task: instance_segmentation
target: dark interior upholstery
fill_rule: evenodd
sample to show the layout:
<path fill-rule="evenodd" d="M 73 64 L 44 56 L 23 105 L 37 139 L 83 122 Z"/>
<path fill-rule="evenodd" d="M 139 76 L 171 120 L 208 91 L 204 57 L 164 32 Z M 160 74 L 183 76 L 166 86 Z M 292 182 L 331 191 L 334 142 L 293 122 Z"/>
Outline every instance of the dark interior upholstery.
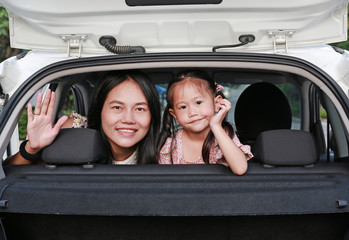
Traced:
<path fill-rule="evenodd" d="M 44 162 L 57 165 L 62 164 L 83 164 L 97 162 L 106 158 L 107 154 L 100 132 L 92 129 L 74 128 L 68 129 L 61 129 L 59 133 L 54 142 L 43 150 L 42 157 Z"/>
<path fill-rule="evenodd" d="M 236 104 L 235 111 L 235 122 L 239 138 L 243 143 L 252 145 L 259 133 L 270 130 L 279 129 L 291 129 L 292 119 L 291 109 L 288 101 L 284 94 L 274 85 L 270 83 L 262 82 L 264 83 L 256 83 L 251 85 L 243 91 Z"/>
<path fill-rule="evenodd" d="M 90 216 L 55 215 L 13 214 L 8 216 L 3 223 L 8 231 L 8 239 L 45 240 L 74 240 L 78 239 L 91 240 L 101 239 L 102 240 L 112 240 L 119 239 L 128 240 L 133 239 L 170 240 L 185 239 L 196 240 L 230 240 L 234 239 L 245 240 L 267 240 L 309 240 L 313 239 L 320 240 L 343 240 L 346 231 L 349 218 L 348 214 L 342 213 L 340 214 L 286 215 L 274 216 L 238 216 L 232 217 L 228 216 L 216 217 L 142 217 L 106 216 L 102 217 Z M 253 230 L 250 229 L 255 226 Z"/>
<path fill-rule="evenodd" d="M 313 164 L 318 161 L 318 154 L 314 140 L 312 135 L 308 132 L 303 131 L 299 130 L 286 130 L 274 130 L 263 132 L 258 136 L 255 145 L 255 158 L 261 162 L 273 166 L 304 166 Z"/>

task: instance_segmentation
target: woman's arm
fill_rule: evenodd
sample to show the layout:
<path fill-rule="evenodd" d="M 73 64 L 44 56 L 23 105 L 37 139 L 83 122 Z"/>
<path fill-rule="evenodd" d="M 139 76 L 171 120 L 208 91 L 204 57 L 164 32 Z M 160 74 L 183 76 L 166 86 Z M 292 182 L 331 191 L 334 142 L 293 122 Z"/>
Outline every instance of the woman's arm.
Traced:
<path fill-rule="evenodd" d="M 28 121 L 27 126 L 28 140 L 25 144 L 24 148 L 27 153 L 32 155 L 40 152 L 44 148 L 52 143 L 58 134 L 59 131 L 68 118 L 67 116 L 61 117 L 53 127 L 52 122 L 54 109 L 55 99 L 55 93 L 48 89 L 46 92 L 45 98 L 43 102 L 42 101 L 43 94 L 39 93 L 34 111 L 34 114 L 32 111 L 32 106 L 29 102 L 28 107 Z M 30 164 L 31 162 L 23 156 L 18 151 L 18 153 L 10 157 L 5 160 L 4 164 Z"/>

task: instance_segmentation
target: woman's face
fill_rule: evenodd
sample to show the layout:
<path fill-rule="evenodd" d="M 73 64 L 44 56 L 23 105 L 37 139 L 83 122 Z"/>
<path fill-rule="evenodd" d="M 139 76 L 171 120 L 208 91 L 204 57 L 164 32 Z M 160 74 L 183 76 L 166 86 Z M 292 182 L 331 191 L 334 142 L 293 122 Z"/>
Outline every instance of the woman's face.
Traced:
<path fill-rule="evenodd" d="M 102 108 L 101 116 L 102 128 L 109 141 L 113 152 L 114 158 L 119 154 L 122 154 L 131 150 L 135 150 L 138 142 L 139 142 L 147 135 L 151 120 L 151 115 L 147 100 L 146 99 L 144 94 L 138 84 L 133 80 L 126 80 L 115 87 L 109 92 Z"/>

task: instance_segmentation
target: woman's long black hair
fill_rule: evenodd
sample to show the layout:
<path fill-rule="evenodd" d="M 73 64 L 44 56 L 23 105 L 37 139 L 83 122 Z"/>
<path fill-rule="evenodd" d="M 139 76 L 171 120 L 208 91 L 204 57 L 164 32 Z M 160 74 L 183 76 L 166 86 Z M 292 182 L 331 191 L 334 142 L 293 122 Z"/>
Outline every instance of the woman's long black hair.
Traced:
<path fill-rule="evenodd" d="M 225 98 L 221 91 L 216 92 L 217 86 L 216 82 L 205 72 L 198 70 L 188 70 L 181 72 L 177 73 L 175 77 L 171 80 L 168 86 L 166 95 L 167 105 L 164 112 L 163 117 L 162 127 L 159 142 L 159 151 L 165 143 L 168 137 L 172 138 L 171 147 L 171 160 L 172 158 L 172 150 L 176 132 L 178 131 L 177 124 L 174 117 L 170 114 L 169 110 L 173 108 L 173 99 L 174 89 L 177 84 L 185 80 L 190 78 L 195 79 L 199 79 L 203 80 L 208 84 L 201 84 L 196 86 L 204 91 L 207 91 L 214 96 L 220 95 Z M 202 156 L 203 160 L 206 164 L 210 164 L 209 163 L 210 150 L 214 140 L 214 135 L 211 130 L 205 139 L 202 150 Z M 222 122 L 222 127 L 228 134 L 232 139 L 234 135 L 234 130 L 231 124 L 227 122 L 226 117 Z"/>
<path fill-rule="evenodd" d="M 144 138 L 138 143 L 137 164 L 144 164 L 157 163 L 157 144 L 160 130 L 161 114 L 159 96 L 155 86 L 147 76 L 140 72 L 135 70 L 129 71 L 116 71 L 108 72 L 97 88 L 92 98 L 88 114 L 88 128 L 95 129 L 102 133 L 103 139 L 106 145 L 109 149 L 109 162 L 112 162 L 112 154 L 110 145 L 108 140 L 102 129 L 101 113 L 106 99 L 109 92 L 115 87 L 126 80 L 132 79 L 139 85 L 146 98 L 151 115 L 151 120 L 148 132 Z"/>

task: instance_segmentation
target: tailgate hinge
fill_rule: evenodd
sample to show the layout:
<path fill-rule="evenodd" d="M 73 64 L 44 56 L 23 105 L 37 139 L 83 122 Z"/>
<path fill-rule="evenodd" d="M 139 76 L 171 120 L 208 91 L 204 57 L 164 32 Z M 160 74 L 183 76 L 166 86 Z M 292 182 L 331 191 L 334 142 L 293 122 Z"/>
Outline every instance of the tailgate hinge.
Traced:
<path fill-rule="evenodd" d="M 67 47 L 67 56 L 70 57 L 71 57 L 72 48 L 73 49 L 78 49 L 78 53 L 77 57 L 79 58 L 81 57 L 82 47 L 82 41 L 84 41 L 87 39 L 87 35 L 76 35 L 72 34 L 74 35 L 61 35 L 62 40 L 66 42 L 68 42 Z"/>
<path fill-rule="evenodd" d="M 267 31 L 269 37 L 273 37 L 273 43 L 274 53 L 287 53 L 288 51 L 288 37 L 291 37 L 294 33 L 295 30 L 289 29 L 287 30 L 269 30 Z"/>

